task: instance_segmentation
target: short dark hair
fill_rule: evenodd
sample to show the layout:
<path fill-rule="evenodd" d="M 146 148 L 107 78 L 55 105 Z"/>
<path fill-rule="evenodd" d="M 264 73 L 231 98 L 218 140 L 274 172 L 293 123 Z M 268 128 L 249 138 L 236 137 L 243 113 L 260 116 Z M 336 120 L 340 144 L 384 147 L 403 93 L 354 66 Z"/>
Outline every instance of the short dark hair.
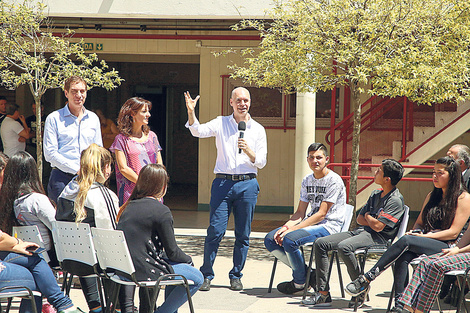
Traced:
<path fill-rule="evenodd" d="M 320 143 L 312 143 L 308 148 L 307 154 L 308 152 L 308 154 L 312 151 L 314 151 L 321 150 L 325 156 L 328 156 L 328 152 L 327 148 L 324 144 Z"/>
<path fill-rule="evenodd" d="M 7 103 L 6 110 L 6 115 L 13 115 L 19 108 L 19 106 L 18 105 L 13 103 L 9 103 L 8 105 Z"/>
<path fill-rule="evenodd" d="M 4 96 L 0 96 L 0 100 L 6 100 L 8 99 Z"/>
<path fill-rule="evenodd" d="M 385 159 L 382 161 L 382 165 L 384 176 L 385 177 L 389 177 L 393 186 L 397 185 L 403 176 L 404 170 L 403 166 L 397 161 L 393 159 Z"/>

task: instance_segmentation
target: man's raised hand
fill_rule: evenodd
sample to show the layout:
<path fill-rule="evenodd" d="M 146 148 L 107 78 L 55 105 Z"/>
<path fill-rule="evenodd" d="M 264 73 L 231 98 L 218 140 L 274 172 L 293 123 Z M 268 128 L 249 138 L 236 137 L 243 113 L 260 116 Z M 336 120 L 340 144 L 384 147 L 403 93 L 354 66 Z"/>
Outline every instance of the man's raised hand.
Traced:
<path fill-rule="evenodd" d="M 191 98 L 189 91 L 185 91 L 187 92 L 184 92 L 185 100 L 187 109 L 189 110 L 187 111 L 192 113 L 194 110 L 198 100 L 199 100 L 200 96 L 199 95 L 194 99 Z"/>

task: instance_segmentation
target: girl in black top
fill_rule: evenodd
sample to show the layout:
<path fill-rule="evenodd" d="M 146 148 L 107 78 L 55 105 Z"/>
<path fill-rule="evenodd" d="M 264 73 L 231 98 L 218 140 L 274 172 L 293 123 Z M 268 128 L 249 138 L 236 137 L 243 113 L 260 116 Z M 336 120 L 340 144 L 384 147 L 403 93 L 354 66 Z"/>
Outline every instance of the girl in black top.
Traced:
<path fill-rule="evenodd" d="M 161 200 L 166 193 L 169 178 L 164 166 L 159 164 L 148 164 L 142 168 L 135 186 L 129 200 L 122 206 L 118 215 L 118 229 L 124 232 L 129 249 L 136 271 L 136 278 L 140 281 L 156 281 L 160 275 L 172 273 L 180 274 L 193 281 L 195 285 L 190 285 L 190 291 L 193 295 L 203 283 L 202 273 L 192 266 L 192 259 L 178 247 L 174 236 L 173 219 L 169 208 L 162 204 Z M 188 300 L 183 286 L 166 286 L 165 291 L 165 301 L 155 312 L 161 313 L 165 312 L 176 312 L 179 307 Z M 141 300 L 139 312 L 144 313 L 154 312 L 147 305 L 142 291 L 140 295 Z"/>

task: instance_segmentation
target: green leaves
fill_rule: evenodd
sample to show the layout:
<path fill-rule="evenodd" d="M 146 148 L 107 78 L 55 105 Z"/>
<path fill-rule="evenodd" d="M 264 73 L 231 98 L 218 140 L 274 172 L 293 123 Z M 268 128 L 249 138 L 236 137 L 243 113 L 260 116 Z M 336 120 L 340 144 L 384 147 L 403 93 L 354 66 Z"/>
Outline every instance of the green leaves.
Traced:
<path fill-rule="evenodd" d="M 385 96 L 406 96 L 413 101 L 426 104 L 462 100 L 468 96 L 470 29 L 470 0 L 286 0 L 278 3 L 270 13 L 274 21 L 244 20 L 234 26 L 234 30 L 254 30 L 259 32 L 262 39 L 257 50 L 244 50 L 245 64 L 232 64 L 233 75 L 258 86 L 277 87 L 287 90 L 294 88 L 300 92 L 332 89 L 336 84 L 344 85 L 367 86 L 369 93 Z"/>
<path fill-rule="evenodd" d="M 54 36 L 53 31 L 57 32 L 53 27 L 51 22 L 44 13 L 46 6 L 40 2 L 35 3 L 28 1 L 19 4 L 0 1 L 0 53 L 0 84 L 12 90 L 23 84 L 28 84 L 34 96 L 40 99 L 47 89 L 62 87 L 65 79 L 72 75 L 82 76 L 87 82 L 90 88 L 94 87 L 102 87 L 110 90 L 117 87 L 122 81 L 115 69 L 109 70 L 105 60 L 98 61 L 97 54 L 86 54 L 82 46 L 82 42 L 73 43 L 73 31 L 65 28 L 63 36 Z"/>

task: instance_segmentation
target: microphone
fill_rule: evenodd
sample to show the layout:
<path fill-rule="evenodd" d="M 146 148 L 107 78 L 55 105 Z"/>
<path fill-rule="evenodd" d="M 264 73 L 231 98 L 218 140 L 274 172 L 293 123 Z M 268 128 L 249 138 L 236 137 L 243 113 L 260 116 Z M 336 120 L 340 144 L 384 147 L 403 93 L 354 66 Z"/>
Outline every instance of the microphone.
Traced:
<path fill-rule="evenodd" d="M 240 131 L 239 136 L 239 138 L 243 138 L 244 136 L 244 132 L 246 129 L 246 123 L 243 121 L 242 121 L 238 123 L 238 130 Z M 239 147 L 239 151 L 238 153 L 240 154 L 242 150 Z"/>

